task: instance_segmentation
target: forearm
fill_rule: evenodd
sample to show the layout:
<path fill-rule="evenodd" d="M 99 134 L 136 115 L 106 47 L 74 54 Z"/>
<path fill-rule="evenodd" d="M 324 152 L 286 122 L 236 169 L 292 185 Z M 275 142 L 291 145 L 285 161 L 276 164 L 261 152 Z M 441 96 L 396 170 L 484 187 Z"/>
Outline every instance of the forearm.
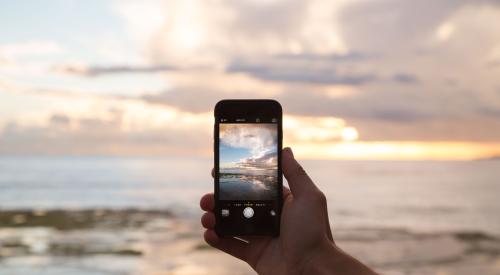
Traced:
<path fill-rule="evenodd" d="M 372 275 L 377 274 L 369 268 L 331 243 L 329 243 L 320 249 L 308 262 L 303 268 L 301 274 L 304 275 L 345 275 L 349 274 L 364 275 Z"/>

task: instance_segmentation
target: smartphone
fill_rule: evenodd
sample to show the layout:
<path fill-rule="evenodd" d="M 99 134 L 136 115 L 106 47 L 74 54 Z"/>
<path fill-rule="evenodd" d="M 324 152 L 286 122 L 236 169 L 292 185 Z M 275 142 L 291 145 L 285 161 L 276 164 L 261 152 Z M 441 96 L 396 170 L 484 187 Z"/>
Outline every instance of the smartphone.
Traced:
<path fill-rule="evenodd" d="M 280 221 L 282 205 L 282 171 L 281 162 L 282 140 L 282 107 L 276 100 L 222 100 L 216 104 L 214 112 L 215 119 L 214 130 L 214 188 L 215 204 L 214 211 L 216 219 L 215 230 L 218 236 L 224 237 L 237 236 L 278 236 L 280 231 Z"/>

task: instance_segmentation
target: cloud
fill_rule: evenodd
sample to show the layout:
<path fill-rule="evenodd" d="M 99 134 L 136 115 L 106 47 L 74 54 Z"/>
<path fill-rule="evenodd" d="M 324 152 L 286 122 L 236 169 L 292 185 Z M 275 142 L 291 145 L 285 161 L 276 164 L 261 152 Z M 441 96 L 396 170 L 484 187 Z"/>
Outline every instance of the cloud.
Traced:
<path fill-rule="evenodd" d="M 220 141 L 221 143 L 231 147 L 249 149 L 252 154 L 251 158 L 254 160 L 260 159 L 265 155 L 271 152 L 276 152 L 277 136 L 276 124 L 252 124 L 243 126 L 240 124 L 220 124 Z"/>
<path fill-rule="evenodd" d="M 413 84 L 418 83 L 418 77 L 412 74 L 401 73 L 397 73 L 392 76 L 392 79 L 396 82 L 402 83 L 405 84 Z"/>
<path fill-rule="evenodd" d="M 297 20 L 285 26 L 271 21 L 269 31 L 258 27 L 264 20 L 247 20 L 239 13 L 242 6 L 228 6 L 229 10 L 238 14 L 235 25 L 243 24 L 240 35 L 246 38 L 246 47 L 237 47 L 238 43 L 226 42 L 235 47 L 225 52 L 222 64 L 228 75 L 222 80 L 230 86 L 238 82 L 230 76 L 244 74 L 269 83 L 281 83 L 282 87 L 268 96 L 280 100 L 288 113 L 299 115 L 309 115 L 341 117 L 350 121 L 363 121 L 363 125 L 384 123 L 407 124 L 417 127 L 426 124 L 441 124 L 440 136 L 446 136 L 446 121 L 458 120 L 472 116 L 477 117 L 476 122 L 486 129 L 493 111 L 500 108 L 495 102 L 496 96 L 493 85 L 496 81 L 493 73 L 477 71 L 466 73 L 464 68 L 471 64 L 481 65 L 484 60 L 477 53 L 492 53 L 495 42 L 500 40 L 491 27 L 498 11 L 488 5 L 495 5 L 499 1 L 443 1 L 439 3 L 385 0 L 375 3 L 368 1 L 358 1 L 338 5 L 327 12 L 331 22 L 324 34 L 335 32 L 343 44 L 343 52 L 333 46 L 327 50 L 307 46 L 307 40 L 298 39 L 297 47 L 275 47 L 272 52 L 248 48 L 266 42 L 270 32 L 281 41 L 293 40 L 304 26 L 315 20 L 305 11 L 298 11 L 296 5 L 304 5 L 313 10 L 316 2 L 285 4 L 281 2 L 270 6 L 256 4 L 253 18 L 259 18 L 279 5 L 287 5 L 282 10 L 295 9 L 288 14 Z M 173 87 L 169 91 L 156 93 L 152 92 L 143 97 L 147 101 L 196 112 L 209 111 L 217 100 L 223 98 L 254 98 L 259 96 L 251 93 L 267 88 L 265 84 L 232 94 L 212 87 L 207 88 L 207 82 L 194 77 L 191 83 L 177 83 L 172 77 Z M 450 24 L 455 28 L 446 41 L 435 41 L 435 34 L 443 25 Z M 343 86 L 354 87 L 353 92 L 342 96 L 331 96 L 328 90 Z M 477 46 L 471 44 L 471 37 L 479 33 L 483 35 L 485 42 Z M 231 36 L 231 31 L 220 26 L 217 32 Z M 204 50 L 209 52 L 218 48 L 208 45 Z M 472 138 L 480 136 L 474 132 L 466 135 Z M 453 86 L 448 85 L 451 79 L 455 79 Z M 218 5 L 211 8 L 223 8 Z M 290 31 L 289 26 L 297 31 Z M 326 87 L 312 87 L 318 85 Z"/>
<path fill-rule="evenodd" d="M 264 156 L 256 157 L 251 157 L 240 160 L 237 164 L 238 167 L 242 168 L 263 169 L 269 169 L 276 168 L 277 166 L 277 154 L 275 150 L 274 152 L 270 152 L 263 155 Z"/>
<path fill-rule="evenodd" d="M 70 125 L 54 122 L 46 126 L 19 126 L 13 122 L 6 125 L 0 135 L 0 154 L 7 154 L 77 155 L 114 155 L 129 156 L 133 155 L 184 156 L 209 156 L 210 133 L 206 131 L 197 129 L 180 129 L 165 127 L 158 129 L 153 128 L 130 132 L 123 129 L 119 121 L 110 121 L 97 118 L 69 120 Z M 178 146 L 187 142 L 190 146 Z M 79 128 L 72 129 L 71 125 L 75 125 Z"/>
<path fill-rule="evenodd" d="M 359 119 L 348 119 L 349 125 L 355 125 L 360 132 L 360 135 L 364 141 L 378 141 L 382 140 L 391 141 L 419 141 L 423 142 L 444 141 L 456 141 L 493 142 L 497 142 L 500 138 L 500 120 L 492 116 L 487 117 L 477 116 L 469 116 L 471 117 L 451 118 L 442 118 L 414 121 L 410 123 L 402 121 L 391 121 Z"/>
<path fill-rule="evenodd" d="M 340 69 L 330 63 L 325 64 L 324 60 L 316 60 L 307 64 L 295 62 L 289 62 L 277 60 L 272 60 L 261 63 L 255 63 L 238 60 L 230 64 L 227 68 L 227 72 L 232 73 L 246 73 L 260 79 L 274 81 L 278 81 L 292 83 L 300 82 L 316 84 L 331 84 L 354 85 L 358 85 L 377 80 L 377 76 L 373 73 L 339 72 Z M 290 59 L 293 61 L 303 61 L 296 59 Z M 308 62 L 312 59 L 306 59 Z"/>
<path fill-rule="evenodd" d="M 95 77 L 99 76 L 120 74 L 127 73 L 154 73 L 174 71 L 178 70 L 178 68 L 173 66 L 165 65 L 134 66 L 125 65 L 117 66 L 90 66 L 90 67 L 79 65 L 59 65 L 52 68 L 53 71 L 84 76 Z"/>
<path fill-rule="evenodd" d="M 340 13 L 341 27 L 342 36 L 348 45 L 353 49 L 364 51 L 386 52 L 397 53 L 394 51 L 407 50 L 413 50 L 424 45 L 428 40 L 442 25 L 442 23 L 461 9 L 466 8 L 473 8 L 488 4 L 495 5 L 500 4 L 498 0 L 448 0 L 436 2 L 431 0 L 415 1 L 384 0 L 382 1 L 356 1 L 342 9 Z M 456 25 L 457 32 L 461 30 Z"/>
<path fill-rule="evenodd" d="M 340 129 L 348 125 L 357 129 L 362 140 L 465 140 L 490 141 L 500 139 L 500 126 L 497 121 L 500 108 L 499 81 L 500 10 L 499 1 L 473 0 L 415 1 L 394 0 L 368 1 L 278 1 L 176 1 L 159 0 L 143 2 L 117 1 L 114 7 L 121 17 L 133 46 L 121 49 L 119 56 L 110 63 L 97 58 L 102 38 L 90 34 L 84 47 L 69 48 L 50 41 L 31 40 L 25 43 L 8 43 L 0 46 L 0 81 L 22 82 L 24 87 L 31 87 L 29 96 L 1 95 L 2 150 L 28 152 L 30 148 L 37 152 L 80 150 L 90 152 L 138 151 L 164 152 L 201 149 L 210 142 L 195 141 L 202 135 L 210 136 L 211 112 L 215 103 L 222 98 L 274 98 L 282 103 L 286 115 L 296 118 L 298 126 L 288 133 L 289 141 L 321 144 L 338 141 Z M 131 60 L 121 62 L 121 56 L 138 47 Z M 143 78 L 147 73 L 159 78 L 158 84 L 150 86 L 152 80 Z M 88 90 L 88 97 L 64 92 L 74 90 Z M 329 119 L 341 122 L 329 128 L 323 122 Z M 128 89 L 134 89 L 120 97 L 102 95 L 113 95 Z M 22 66 L 10 66 L 11 61 L 23 60 Z M 10 91 L 11 87 L 0 82 L 0 89 Z M 67 54 L 64 59 L 53 57 L 60 52 Z M 120 114 L 108 111 L 113 108 L 122 110 Z M 71 74 L 86 76 L 90 78 L 74 78 Z M 114 44 L 109 49 L 112 53 L 118 47 Z M 82 150 L 70 145 L 81 144 Z M 75 32 L 76 41 L 82 33 Z"/>
<path fill-rule="evenodd" d="M 303 86 L 288 87 L 270 97 L 279 100 L 287 114 L 309 116 L 332 116 L 348 118 L 360 118 L 405 121 L 410 121 L 425 118 L 432 115 L 429 109 L 435 108 L 440 108 L 438 103 L 425 106 L 415 105 L 416 100 L 425 100 L 425 96 L 421 98 L 412 93 L 402 94 L 397 90 L 388 91 L 380 90 L 364 91 L 365 93 L 356 92 L 338 96 L 331 96 L 328 88 L 307 85 Z M 204 112 L 211 111 L 216 102 L 224 98 L 259 98 L 260 96 L 251 90 L 244 90 L 233 94 L 213 89 L 206 89 L 202 85 L 178 90 L 172 90 L 154 94 L 147 94 L 142 97 L 145 101 L 157 104 L 176 107 L 191 112 Z M 392 101 L 383 101 L 388 97 L 392 97 Z M 435 112 L 441 111 L 436 109 Z"/>
<path fill-rule="evenodd" d="M 274 54 L 307 52 L 322 53 L 341 52 L 345 51 L 341 38 L 337 36 L 335 14 L 341 5 L 337 2 L 326 3 L 322 1 L 301 1 L 297 0 L 289 1 L 197 1 L 187 0 L 185 1 L 162 1 L 156 2 L 152 18 L 156 18 L 149 28 L 143 23 L 151 21 L 147 13 L 137 12 L 137 4 L 119 2 L 116 8 L 126 21 L 133 33 L 143 33 L 139 37 L 145 44 L 145 49 L 149 50 L 149 56 L 153 62 L 160 62 L 207 65 L 217 68 L 225 67 L 234 57 L 241 56 L 247 57 Z M 159 15 L 158 10 L 163 11 Z"/>
<path fill-rule="evenodd" d="M 57 125 L 66 126 L 70 124 L 70 118 L 63 114 L 53 114 L 50 118 L 50 124 Z"/>
<path fill-rule="evenodd" d="M 326 141 L 323 137 L 324 132 L 329 131 L 327 126 L 319 123 L 322 118 L 342 118 L 350 125 L 356 127 L 360 133 L 361 139 L 368 140 L 473 140 L 491 140 L 500 139 L 500 124 L 496 122 L 499 108 L 494 105 L 499 102 L 498 97 L 490 103 L 480 101 L 475 91 L 461 92 L 463 96 L 455 96 L 456 92 L 455 88 L 443 88 L 438 91 L 421 91 L 429 88 L 421 84 L 417 86 L 404 85 L 406 92 L 402 93 L 398 87 L 385 90 L 374 86 L 371 91 L 355 91 L 351 94 L 338 97 L 331 97 L 328 90 L 315 87 L 294 88 L 279 93 L 272 97 L 281 103 L 286 115 L 293 115 L 300 120 L 300 128 L 288 133 L 293 141 L 302 140 L 293 133 L 307 132 L 312 134 L 306 138 L 310 140 Z M 214 90 L 204 90 L 201 86 L 179 91 L 172 90 L 144 100 L 167 106 L 173 106 L 189 112 L 209 112 L 218 100 L 230 97 L 227 93 Z M 340 130 L 337 130 L 328 135 L 330 141 L 340 139 Z M 237 93 L 243 98 L 258 98 L 249 91 L 245 93 Z M 319 129 L 324 129 L 322 133 L 307 127 L 313 125 Z M 338 129 L 346 125 L 340 125 Z"/>
<path fill-rule="evenodd" d="M 283 85 L 278 83 L 268 83 L 243 74 L 227 74 L 224 72 L 203 71 L 185 71 L 169 74 L 169 78 L 172 88 L 160 92 L 152 91 L 143 94 L 141 98 L 146 102 L 157 105 L 162 105 L 171 107 L 190 112 L 212 112 L 214 106 L 220 99 L 227 98 L 265 98 L 272 97 L 277 94 L 283 89 Z"/>
<path fill-rule="evenodd" d="M 270 97 L 278 99 L 291 114 L 341 117 L 350 120 L 363 121 L 363 125 L 370 123 L 405 123 L 417 126 L 423 123 L 444 125 L 450 120 L 476 116 L 479 124 L 489 123 L 489 117 L 500 107 L 495 102 L 495 74 L 480 69 L 469 72 L 465 71 L 472 63 L 474 67 L 490 62 L 500 39 L 494 23 L 498 16 L 497 1 L 406 1 L 384 0 L 375 2 L 365 1 L 338 2 L 333 4 L 319 1 L 275 1 L 268 3 L 256 1 L 230 2 L 213 2 L 196 5 L 189 1 L 181 4 L 163 1 L 165 22 L 145 44 L 155 62 L 174 64 L 192 63 L 203 64 L 228 74 L 218 80 L 207 80 L 187 70 L 183 81 L 178 82 L 179 75 L 168 75 L 173 87 L 165 92 L 149 92 L 142 97 L 145 101 L 195 112 L 209 111 L 220 98 Z M 255 94 L 269 86 L 262 82 L 245 90 L 238 88 L 232 93 L 222 86 L 233 87 L 241 81 L 233 76 L 243 74 L 273 84 L 278 83 L 283 86 L 270 92 Z M 344 87 L 355 87 L 354 93 L 334 97 L 328 90 Z M 442 26 L 453 26 L 453 31 L 446 31 L 447 39 L 437 39 L 436 34 L 451 28 Z M 179 42 L 193 38 L 191 47 L 180 47 Z M 225 83 L 215 87 L 209 81 L 221 81 Z M 481 44 L 470 37 L 481 37 Z M 449 86 L 450 79 L 454 79 L 454 86 Z M 192 18 L 189 23 L 182 18 Z M 439 132 L 447 132 L 445 127 Z M 140 15 L 127 14 L 131 17 Z"/>
<path fill-rule="evenodd" d="M 57 99 L 53 101 L 46 101 L 51 105 L 43 110 L 37 110 L 27 96 L 23 101 L 33 107 L 32 113 L 26 113 L 21 117 L 8 117 L 0 122 L 0 154 L 38 154 L 61 155 L 67 154 L 90 155 L 193 155 L 200 156 L 210 154 L 211 126 L 210 114 L 193 114 L 182 112 L 166 107 L 158 108 L 133 99 L 88 97 L 75 95 L 71 97 L 61 96 L 57 94 L 44 94 L 41 96 Z"/>
<path fill-rule="evenodd" d="M 389 122 L 403 122 L 410 123 L 414 121 L 454 117 L 457 118 L 480 114 L 485 107 L 493 108 L 492 103 L 484 102 L 477 96 L 478 92 L 474 90 L 464 91 L 457 91 L 455 87 L 449 87 L 445 85 L 438 90 L 434 90 L 433 86 L 421 84 L 417 86 L 411 85 L 406 85 L 404 93 L 399 86 L 388 86 L 384 84 L 355 89 L 339 96 L 331 95 L 337 88 L 321 87 L 310 85 L 292 87 L 287 86 L 270 96 L 282 103 L 286 113 L 297 115 L 335 116 L 348 119 L 359 118 L 374 120 L 378 119 Z M 142 96 L 143 100 L 151 103 L 174 107 L 191 112 L 208 112 L 212 110 L 216 102 L 224 98 L 250 98 L 269 97 L 258 93 L 258 85 L 255 89 L 242 90 L 233 93 L 204 86 L 204 82 L 199 82 L 199 86 L 187 87 L 156 93 L 150 93 Z M 411 84 L 415 81 L 413 77 L 402 75 L 400 81 Z M 230 77 L 225 77 L 225 83 L 233 83 Z M 266 90 L 265 82 L 261 89 Z M 462 96 L 455 96 L 458 92 Z"/>
<path fill-rule="evenodd" d="M 274 59 L 290 60 L 303 61 L 329 62 L 334 63 L 357 62 L 382 57 L 377 55 L 358 52 L 349 52 L 345 53 L 333 53 L 327 54 L 305 53 L 291 54 L 287 53 L 283 54 L 278 54 L 271 57 Z"/>

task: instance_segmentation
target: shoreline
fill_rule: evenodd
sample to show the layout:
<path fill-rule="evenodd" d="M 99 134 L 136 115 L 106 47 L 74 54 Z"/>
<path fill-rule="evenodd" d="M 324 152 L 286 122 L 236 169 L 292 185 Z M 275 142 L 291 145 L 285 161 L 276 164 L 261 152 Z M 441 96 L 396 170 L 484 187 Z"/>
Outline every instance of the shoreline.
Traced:
<path fill-rule="evenodd" d="M 45 210 L 31 210 L 27 209 L 9 210 L 0 209 L 0 228 L 45 227 L 61 230 L 70 230 L 100 228 L 118 228 L 129 227 L 136 228 L 141 227 L 150 221 L 156 219 L 174 218 L 174 214 L 169 210 L 146 209 L 128 208 L 123 209 L 105 208 L 88 208 L 90 209 L 70 210 L 59 209 Z"/>
<path fill-rule="evenodd" d="M 126 261 L 131 261 L 139 266 L 147 266 L 165 272 L 163 265 L 158 266 L 157 262 L 168 261 L 174 270 L 182 270 L 186 265 L 207 270 L 232 266 L 242 274 L 253 274 L 246 266 L 207 245 L 203 240 L 203 230 L 197 220 L 174 215 L 170 210 L 120 209 L 98 208 L 75 210 L 0 210 L 0 270 L 7 268 L 23 270 L 33 257 L 45 259 L 42 269 L 61 268 L 58 259 L 71 257 L 78 265 L 90 259 L 112 257 Z M 464 230 L 424 233 L 402 228 L 382 228 L 358 227 L 350 228 L 334 229 L 335 240 L 341 248 L 374 268 L 381 273 L 394 274 L 436 274 L 433 270 L 445 271 L 449 274 L 498 274 L 500 259 L 500 236 L 479 231 Z M 231 274 L 224 269 L 220 274 Z M 103 264 L 102 269 L 106 270 L 108 264 Z M 214 259 L 204 263 L 203 259 Z M 33 266 L 35 271 L 40 266 Z M 116 270 L 122 268 L 116 265 Z"/>

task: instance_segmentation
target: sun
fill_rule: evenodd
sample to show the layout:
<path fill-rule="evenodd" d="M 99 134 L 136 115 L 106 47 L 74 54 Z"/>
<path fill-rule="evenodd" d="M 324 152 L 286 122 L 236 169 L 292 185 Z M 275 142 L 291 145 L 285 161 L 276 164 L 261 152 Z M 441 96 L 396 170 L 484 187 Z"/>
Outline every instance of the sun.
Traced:
<path fill-rule="evenodd" d="M 351 127 L 346 127 L 342 129 L 341 134 L 342 140 L 347 141 L 353 141 L 357 140 L 359 136 L 358 132 L 355 128 Z"/>

